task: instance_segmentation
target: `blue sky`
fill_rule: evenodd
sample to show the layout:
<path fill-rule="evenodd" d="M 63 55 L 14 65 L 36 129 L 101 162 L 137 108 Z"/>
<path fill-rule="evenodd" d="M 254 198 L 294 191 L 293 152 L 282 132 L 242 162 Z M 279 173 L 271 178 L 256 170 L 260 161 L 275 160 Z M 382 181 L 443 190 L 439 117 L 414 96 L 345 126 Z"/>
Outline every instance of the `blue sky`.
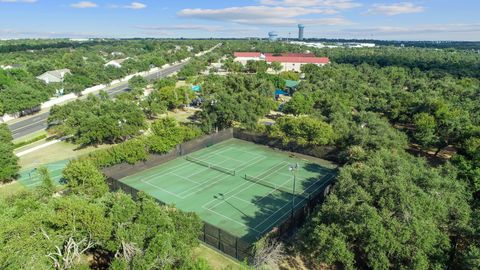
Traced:
<path fill-rule="evenodd" d="M 89 1 L 75 0 L 0 0 L 0 38 L 33 38 L 66 37 L 80 38 L 91 37 L 265 37 L 269 31 L 276 31 L 282 37 L 297 36 L 297 23 L 306 24 L 305 37 L 346 38 L 366 38 L 396 40 L 480 40 L 480 18 L 478 14 L 480 7 L 480 1 L 474 0 L 344 0 L 161 0 L 93 0 Z"/>

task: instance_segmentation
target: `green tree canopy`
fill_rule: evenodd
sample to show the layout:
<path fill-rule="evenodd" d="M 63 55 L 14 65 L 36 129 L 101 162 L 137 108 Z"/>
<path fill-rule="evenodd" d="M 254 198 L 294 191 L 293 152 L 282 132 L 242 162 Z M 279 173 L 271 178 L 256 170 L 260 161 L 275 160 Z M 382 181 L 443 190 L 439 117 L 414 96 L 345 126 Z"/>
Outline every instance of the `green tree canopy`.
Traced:
<path fill-rule="evenodd" d="M 6 124 L 0 124 L 0 183 L 4 183 L 12 181 L 16 176 L 20 167 L 17 164 L 18 160 L 17 156 L 13 153 L 14 147 L 12 141 L 13 139 L 10 130 Z"/>
<path fill-rule="evenodd" d="M 100 197 L 104 195 L 108 191 L 108 187 L 105 181 L 105 178 L 102 172 L 98 170 L 96 166 L 88 159 L 78 160 L 72 161 L 67 165 L 63 172 L 64 177 L 68 187 L 74 193 L 79 194 L 83 194 L 88 195 L 94 197 Z"/>
<path fill-rule="evenodd" d="M 465 186 L 454 180 L 450 174 L 444 174 L 441 169 L 430 168 L 424 160 L 412 157 L 401 151 L 382 150 L 372 153 L 366 161 L 351 164 L 342 168 L 333 193 L 302 231 L 301 244 L 309 259 L 317 263 L 337 264 L 349 268 L 398 269 L 402 268 L 419 269 L 445 268 L 449 262 L 448 257 L 457 237 L 469 229 L 470 212 L 465 193 Z"/>

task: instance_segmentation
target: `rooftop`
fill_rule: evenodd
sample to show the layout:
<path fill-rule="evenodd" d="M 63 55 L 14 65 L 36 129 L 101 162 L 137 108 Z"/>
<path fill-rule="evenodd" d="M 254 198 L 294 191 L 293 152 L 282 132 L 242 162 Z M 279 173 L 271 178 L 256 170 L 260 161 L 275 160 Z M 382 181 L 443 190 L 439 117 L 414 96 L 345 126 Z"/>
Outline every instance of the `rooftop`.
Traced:
<path fill-rule="evenodd" d="M 260 57 L 261 55 L 261 53 L 259 52 L 235 52 L 234 55 L 236 57 Z"/>
<path fill-rule="evenodd" d="M 266 59 L 267 62 L 291 63 L 302 63 L 323 64 L 327 64 L 330 62 L 329 58 L 325 57 L 305 57 L 285 56 L 267 56 Z"/>

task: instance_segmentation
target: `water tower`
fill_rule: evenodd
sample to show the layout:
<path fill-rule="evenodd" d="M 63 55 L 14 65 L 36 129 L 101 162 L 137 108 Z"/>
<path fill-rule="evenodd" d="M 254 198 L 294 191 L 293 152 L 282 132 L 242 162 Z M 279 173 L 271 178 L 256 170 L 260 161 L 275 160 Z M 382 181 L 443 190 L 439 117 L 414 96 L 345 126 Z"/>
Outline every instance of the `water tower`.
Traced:
<path fill-rule="evenodd" d="M 304 30 L 305 26 L 302 24 L 298 24 L 299 32 L 298 36 L 298 40 L 301 41 L 304 39 Z"/>
<path fill-rule="evenodd" d="M 271 41 L 276 41 L 278 40 L 278 36 L 277 32 L 271 31 L 273 32 L 269 32 L 268 34 L 270 42 Z"/>

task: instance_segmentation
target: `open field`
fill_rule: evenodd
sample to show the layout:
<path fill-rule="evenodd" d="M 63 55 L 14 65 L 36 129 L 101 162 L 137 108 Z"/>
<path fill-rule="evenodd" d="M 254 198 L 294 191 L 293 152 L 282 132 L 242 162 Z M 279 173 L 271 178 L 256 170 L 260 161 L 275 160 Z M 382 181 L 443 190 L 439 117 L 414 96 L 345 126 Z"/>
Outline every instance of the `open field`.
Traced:
<path fill-rule="evenodd" d="M 193 153 L 185 158 L 179 158 L 122 179 L 120 181 L 134 188 L 145 192 L 163 202 L 176 205 L 180 210 L 195 212 L 206 222 L 250 243 L 254 241 L 280 224 L 291 216 L 293 204 L 295 210 L 304 206 L 309 197 L 323 190 L 335 176 L 335 166 L 324 161 L 321 165 L 311 160 L 303 159 L 248 142 L 236 139 L 231 139 Z M 288 167 L 293 164 L 298 164 L 298 168 L 295 173 L 296 184 L 294 194 L 294 178 Z"/>
<path fill-rule="evenodd" d="M 207 261 L 210 267 L 214 270 L 222 270 L 226 269 L 235 270 L 246 270 L 248 267 L 243 266 L 236 261 L 209 247 L 203 244 L 202 244 L 197 248 L 196 248 L 194 253 L 196 257 L 201 258 Z"/>
<path fill-rule="evenodd" d="M 25 186 L 18 182 L 13 182 L 1 185 L 0 186 L 0 199 L 6 198 L 21 191 L 25 189 Z"/>
<path fill-rule="evenodd" d="M 64 168 L 68 163 L 69 161 L 99 149 L 111 147 L 110 145 L 105 145 L 97 147 L 89 147 L 78 149 L 78 146 L 67 142 L 62 141 L 40 149 L 20 157 L 19 164 L 21 167 L 18 180 L 15 185 L 31 188 L 39 185 L 41 181 L 36 169 L 41 166 L 47 167 L 55 183 L 61 184 L 62 173 Z M 38 146 L 47 142 L 46 140 L 42 140 L 18 149 L 15 152 L 26 150 Z"/>
<path fill-rule="evenodd" d="M 24 169 L 29 169 L 37 167 L 40 165 L 44 165 L 62 160 L 73 159 L 99 149 L 111 147 L 110 145 L 104 145 L 96 147 L 89 147 L 81 148 L 77 145 L 62 141 L 39 150 L 25 155 L 20 158 L 19 165 Z M 27 147 L 34 147 L 42 143 L 45 143 L 45 140 L 32 144 Z M 23 148 L 15 150 L 17 151 L 23 151 L 29 148 L 25 147 Z"/>

